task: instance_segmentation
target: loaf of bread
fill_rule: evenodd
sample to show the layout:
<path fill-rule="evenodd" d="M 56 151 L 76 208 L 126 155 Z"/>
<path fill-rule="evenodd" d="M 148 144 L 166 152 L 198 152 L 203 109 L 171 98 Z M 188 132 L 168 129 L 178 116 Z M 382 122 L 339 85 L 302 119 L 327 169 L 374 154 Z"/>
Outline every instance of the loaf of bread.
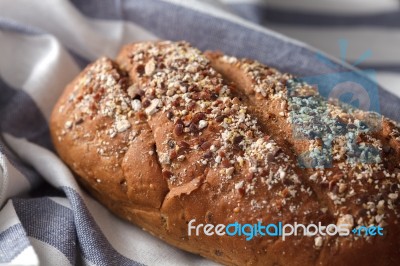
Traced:
<path fill-rule="evenodd" d="M 131 222 L 174 246 L 228 265 L 400 265 L 400 130 L 396 123 L 373 113 L 350 108 L 333 101 L 328 102 L 319 95 L 317 90 L 290 75 L 248 59 L 240 59 L 217 52 L 202 52 L 185 42 L 158 41 L 125 45 L 116 59 L 101 58 L 87 67 L 79 76 L 68 85 L 54 108 L 50 123 L 52 138 L 58 154 L 76 175 L 80 183 L 99 201 L 118 216 Z M 235 224 L 303 224 L 342 225 L 349 229 L 373 226 L 383 228 L 383 235 L 351 234 L 347 236 L 323 234 L 288 236 L 287 238 L 257 235 L 250 240 L 244 235 L 206 235 L 203 230 L 189 232 L 188 227 L 203 224 Z"/>

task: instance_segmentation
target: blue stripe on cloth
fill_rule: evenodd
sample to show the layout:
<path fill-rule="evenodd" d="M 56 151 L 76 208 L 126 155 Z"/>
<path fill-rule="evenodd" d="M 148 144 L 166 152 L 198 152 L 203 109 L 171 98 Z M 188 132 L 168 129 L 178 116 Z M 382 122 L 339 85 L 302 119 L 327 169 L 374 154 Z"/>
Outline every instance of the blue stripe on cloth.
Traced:
<path fill-rule="evenodd" d="M 24 163 L 6 146 L 3 142 L 1 138 L 0 139 L 0 153 L 4 154 L 7 159 L 12 166 L 13 166 L 27 179 L 31 186 L 31 188 L 35 188 L 42 183 L 42 179 L 36 171 L 30 166 Z"/>
<path fill-rule="evenodd" d="M 385 64 L 371 63 L 364 63 L 356 66 L 360 68 L 361 69 L 372 69 L 379 72 L 379 71 L 390 72 L 400 72 L 400 64 L 391 64 L 383 63 Z"/>
<path fill-rule="evenodd" d="M 123 2 L 123 18 L 147 29 L 149 29 L 159 37 L 172 40 L 186 40 L 193 43 L 199 48 L 203 50 L 209 49 L 218 50 L 222 50 L 232 55 L 251 58 L 259 60 L 264 63 L 277 67 L 284 71 L 290 71 L 300 75 L 311 75 L 323 73 L 330 73 L 332 69 L 316 59 L 315 53 L 309 50 L 274 36 L 263 33 L 226 20 L 215 17 L 180 6 L 165 2 L 157 1 L 136 0 Z M 117 15 L 117 10 L 111 3 L 114 1 L 96 0 L 83 1 L 74 1 L 77 8 L 84 12 L 84 14 L 90 17 L 106 19 L 110 17 L 116 19 L 121 16 Z M 107 2 L 108 12 L 102 18 L 102 12 L 96 9 L 100 2 Z M 346 70 L 343 66 L 337 65 L 337 70 Z M 90 4 L 91 1 L 98 4 Z"/>
<path fill-rule="evenodd" d="M 259 4 L 229 4 L 229 7 L 238 15 L 250 21 L 256 22 L 258 24 L 266 24 L 271 23 L 283 25 L 323 27 L 363 27 L 368 26 L 390 28 L 400 28 L 400 10 L 382 11 L 378 13 L 368 14 L 331 14 L 302 11 L 303 10 L 287 9 L 278 8 Z"/>
<path fill-rule="evenodd" d="M 2 80 L 0 78 L 0 130 L 11 134 L 16 137 L 25 138 L 34 143 L 52 150 L 52 145 L 48 126 L 46 120 L 38 107 L 31 97 L 23 90 L 17 90 L 12 88 Z"/>
<path fill-rule="evenodd" d="M 0 263 L 8 263 L 12 261 L 16 257 L 25 249 L 30 245 L 29 241 L 23 228 L 21 224 L 15 224 L 4 231 L 0 233 Z"/>
<path fill-rule="evenodd" d="M 18 199 L 14 198 L 13 201 L 14 208 L 28 236 L 35 238 L 56 248 L 65 255 L 70 262 L 74 265 L 76 261 L 77 252 L 76 241 L 76 234 L 73 213 L 70 209 L 58 204 L 47 198 Z"/>
<path fill-rule="evenodd" d="M 77 233 L 81 252 L 84 258 L 94 264 L 100 266 L 116 265 L 121 266 L 138 266 L 142 264 L 125 257 L 116 251 L 111 245 L 103 234 L 91 215 L 79 194 L 76 191 L 69 187 L 61 187 L 70 201 L 72 209 L 73 209 Z"/>
<path fill-rule="evenodd" d="M 4 132 L 9 133 L 17 137 L 25 138 L 32 142 L 52 150 L 52 144 L 47 123 L 43 115 L 31 97 L 24 90 L 17 90 L 11 87 L 0 78 L 0 133 Z M 41 183 L 42 180 L 37 172 L 30 166 L 24 163 L 3 143 L 2 139 L 0 139 L 0 152 L 4 154 L 12 165 L 26 177 L 33 189 Z M 9 30 L 16 30 L 10 27 Z M 0 27 L 2 24 L 0 21 Z"/>
<path fill-rule="evenodd" d="M 122 7 L 121 0 L 114 0 L 110 1 L 98 0 L 100 1 L 92 0 L 85 1 L 77 0 L 70 0 L 74 5 L 78 7 L 80 11 L 84 13 L 89 13 L 93 15 L 90 17 L 94 17 L 104 19 L 121 19 L 122 11 Z M 97 12 L 93 12 L 94 9 Z"/>
<path fill-rule="evenodd" d="M 154 1 L 141 0 L 129 1 L 123 2 L 123 18 L 147 29 L 151 29 L 153 33 L 162 38 L 173 40 L 187 40 L 203 50 L 209 49 L 220 50 L 232 55 L 256 59 L 263 63 L 277 68 L 282 71 L 289 72 L 302 77 L 312 76 L 338 72 L 354 72 L 343 65 L 336 63 L 327 64 L 319 59 L 316 52 L 275 35 L 262 32 L 245 26 L 170 3 L 158 1 L 155 5 Z M 116 19 L 120 17 L 118 13 L 120 1 L 114 1 L 117 5 L 111 5 L 112 1 L 98 0 L 89 0 L 84 3 L 76 0 L 74 4 L 88 16 L 98 18 L 111 18 Z M 379 87 L 379 96 L 380 112 L 387 117 L 400 121 L 400 99 Z M 96 5 L 101 6 L 100 2 L 107 2 L 108 14 L 100 13 Z M 354 74 L 353 76 L 370 84 L 374 82 L 362 75 Z"/>
<path fill-rule="evenodd" d="M 6 18 L 0 17 L 0 30 L 12 31 L 14 32 L 33 35 L 39 34 L 43 34 L 44 33 L 43 31 L 39 29 L 26 24 L 22 24 L 16 21 Z"/>

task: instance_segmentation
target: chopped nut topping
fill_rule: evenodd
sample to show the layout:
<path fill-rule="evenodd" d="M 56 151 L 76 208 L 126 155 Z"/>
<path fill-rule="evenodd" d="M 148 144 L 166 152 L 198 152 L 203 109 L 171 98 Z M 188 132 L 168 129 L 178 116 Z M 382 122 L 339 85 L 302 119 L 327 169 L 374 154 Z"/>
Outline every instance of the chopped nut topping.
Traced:
<path fill-rule="evenodd" d="M 314 244 L 316 248 L 318 248 L 322 247 L 323 243 L 323 238 L 321 236 L 317 236 L 314 240 Z"/>
<path fill-rule="evenodd" d="M 181 162 L 185 160 L 186 156 L 185 158 L 185 155 L 181 155 L 177 157 L 177 160 Z"/>
<path fill-rule="evenodd" d="M 140 100 L 136 99 L 131 102 L 132 108 L 133 110 L 137 112 L 138 111 L 141 109 L 142 105 Z"/>
<path fill-rule="evenodd" d="M 155 61 L 153 60 L 151 60 L 146 64 L 145 69 L 145 73 L 147 76 L 151 76 L 154 73 L 156 65 L 155 66 Z"/>
<path fill-rule="evenodd" d="M 235 189 L 237 190 L 243 187 L 244 183 L 244 181 L 240 181 L 240 182 L 235 184 Z"/>
<path fill-rule="evenodd" d="M 347 185 L 343 183 L 341 183 L 339 184 L 339 188 L 338 192 L 340 193 L 344 193 L 346 191 L 347 187 Z"/>
<path fill-rule="evenodd" d="M 338 218 L 337 225 L 340 226 L 341 226 L 350 230 L 352 229 L 354 225 L 354 221 L 353 216 L 349 214 L 346 214 Z"/>
<path fill-rule="evenodd" d="M 66 121 L 65 126 L 65 128 L 70 129 L 72 127 L 73 123 L 72 121 Z"/>
<path fill-rule="evenodd" d="M 392 200 L 396 200 L 398 198 L 398 194 L 396 193 L 391 193 L 387 196 Z"/>
<path fill-rule="evenodd" d="M 208 122 L 204 120 L 200 120 L 199 123 L 199 127 L 198 125 L 199 129 L 203 129 L 203 128 L 207 127 L 208 123 Z"/>
<path fill-rule="evenodd" d="M 117 132 L 119 132 L 120 133 L 125 131 L 131 127 L 131 125 L 128 120 L 118 120 L 115 125 L 116 127 Z"/>
<path fill-rule="evenodd" d="M 148 115 L 152 115 L 157 112 L 157 109 L 160 103 L 160 100 L 158 99 L 153 99 L 150 104 L 145 110 L 146 114 Z"/>

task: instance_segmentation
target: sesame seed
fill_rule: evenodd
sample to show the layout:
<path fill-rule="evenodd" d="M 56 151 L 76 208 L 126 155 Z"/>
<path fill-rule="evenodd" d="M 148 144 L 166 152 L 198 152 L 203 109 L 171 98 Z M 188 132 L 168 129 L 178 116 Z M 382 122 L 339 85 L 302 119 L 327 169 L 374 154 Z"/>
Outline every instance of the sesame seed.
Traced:
<path fill-rule="evenodd" d="M 387 196 L 392 200 L 396 200 L 398 198 L 398 194 L 396 193 L 391 193 Z"/>
<path fill-rule="evenodd" d="M 70 129 L 72 127 L 73 123 L 72 121 L 66 121 L 65 126 L 65 128 Z"/>
<path fill-rule="evenodd" d="M 142 105 L 140 100 L 136 99 L 135 98 L 132 102 L 131 100 L 132 109 L 137 112 L 138 111 L 141 109 Z"/>
<path fill-rule="evenodd" d="M 317 236 L 314 240 L 314 244 L 316 248 L 320 248 L 323 244 L 323 238 L 321 236 Z"/>
<path fill-rule="evenodd" d="M 184 161 L 186 157 L 184 156 L 186 155 L 181 155 L 177 157 L 177 160 L 180 162 Z"/>
<path fill-rule="evenodd" d="M 152 115 L 157 112 L 158 105 L 160 104 L 160 100 L 156 98 L 157 99 L 153 99 L 150 104 L 145 110 L 146 114 L 148 115 Z"/>
<path fill-rule="evenodd" d="M 343 183 L 340 183 L 339 186 L 338 192 L 341 193 L 345 192 L 347 188 L 347 185 Z"/>
<path fill-rule="evenodd" d="M 232 175 L 235 169 L 233 168 L 235 167 L 229 167 L 231 168 L 227 168 L 226 171 L 226 175 L 230 176 L 231 175 Z"/>
<path fill-rule="evenodd" d="M 244 181 L 241 181 L 235 184 L 235 189 L 237 190 L 243 187 L 244 183 Z"/>
<path fill-rule="evenodd" d="M 131 127 L 131 125 L 129 121 L 127 120 L 118 120 L 115 125 L 117 132 L 119 132 L 120 133 L 125 131 Z"/>
<path fill-rule="evenodd" d="M 337 225 L 348 229 L 351 230 L 354 224 L 354 220 L 353 216 L 349 214 L 346 214 L 342 216 L 337 220 Z"/>
<path fill-rule="evenodd" d="M 155 67 L 155 61 L 153 60 L 151 60 L 146 64 L 145 69 L 145 74 L 148 76 L 152 75 L 154 73 L 155 69 L 156 65 Z"/>
<path fill-rule="evenodd" d="M 203 128 L 207 127 L 208 123 L 208 122 L 204 120 L 200 120 L 199 123 L 199 129 L 203 129 Z"/>

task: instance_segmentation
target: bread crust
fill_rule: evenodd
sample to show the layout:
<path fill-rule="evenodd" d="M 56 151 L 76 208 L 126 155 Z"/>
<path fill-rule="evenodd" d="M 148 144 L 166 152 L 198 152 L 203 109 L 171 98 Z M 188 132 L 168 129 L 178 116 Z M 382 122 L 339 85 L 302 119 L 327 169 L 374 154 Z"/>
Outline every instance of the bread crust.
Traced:
<path fill-rule="evenodd" d="M 306 139 L 294 136 L 294 126 L 298 121 L 291 108 L 308 108 L 298 104 L 297 99 L 307 99 L 318 103 L 322 101 L 315 90 L 306 84 L 293 83 L 293 77 L 251 60 L 228 57 L 216 52 L 203 53 L 184 42 L 159 41 L 131 44 L 123 47 L 115 62 L 103 57 L 87 67 L 66 89 L 54 108 L 50 123 L 52 138 L 58 154 L 77 175 L 77 179 L 103 204 L 118 216 L 128 220 L 173 245 L 228 265 L 398 265 L 400 261 L 399 213 L 400 153 L 399 128 L 390 120 L 382 118 L 381 127 L 373 132 L 362 132 L 359 124 L 373 114 L 356 110 L 346 110 L 334 104 L 326 104 L 326 124 L 339 122 L 350 132 L 358 133 L 357 141 L 373 147 L 380 152 L 379 160 L 373 163 L 350 162 L 342 151 L 343 139 L 332 142 L 334 159 L 329 169 L 317 164 L 310 168 L 298 167 L 297 158 L 306 151 L 322 148 L 318 137 Z M 384 237 L 292 236 L 285 241 L 271 237 L 258 237 L 246 242 L 245 236 L 188 236 L 189 220 L 196 219 L 196 224 L 263 223 L 309 223 L 338 224 L 345 217 L 351 219 L 355 225 L 382 225 L 386 231 Z M 306 124 L 301 132 L 310 133 Z M 313 114 L 305 113 L 308 118 Z"/>

